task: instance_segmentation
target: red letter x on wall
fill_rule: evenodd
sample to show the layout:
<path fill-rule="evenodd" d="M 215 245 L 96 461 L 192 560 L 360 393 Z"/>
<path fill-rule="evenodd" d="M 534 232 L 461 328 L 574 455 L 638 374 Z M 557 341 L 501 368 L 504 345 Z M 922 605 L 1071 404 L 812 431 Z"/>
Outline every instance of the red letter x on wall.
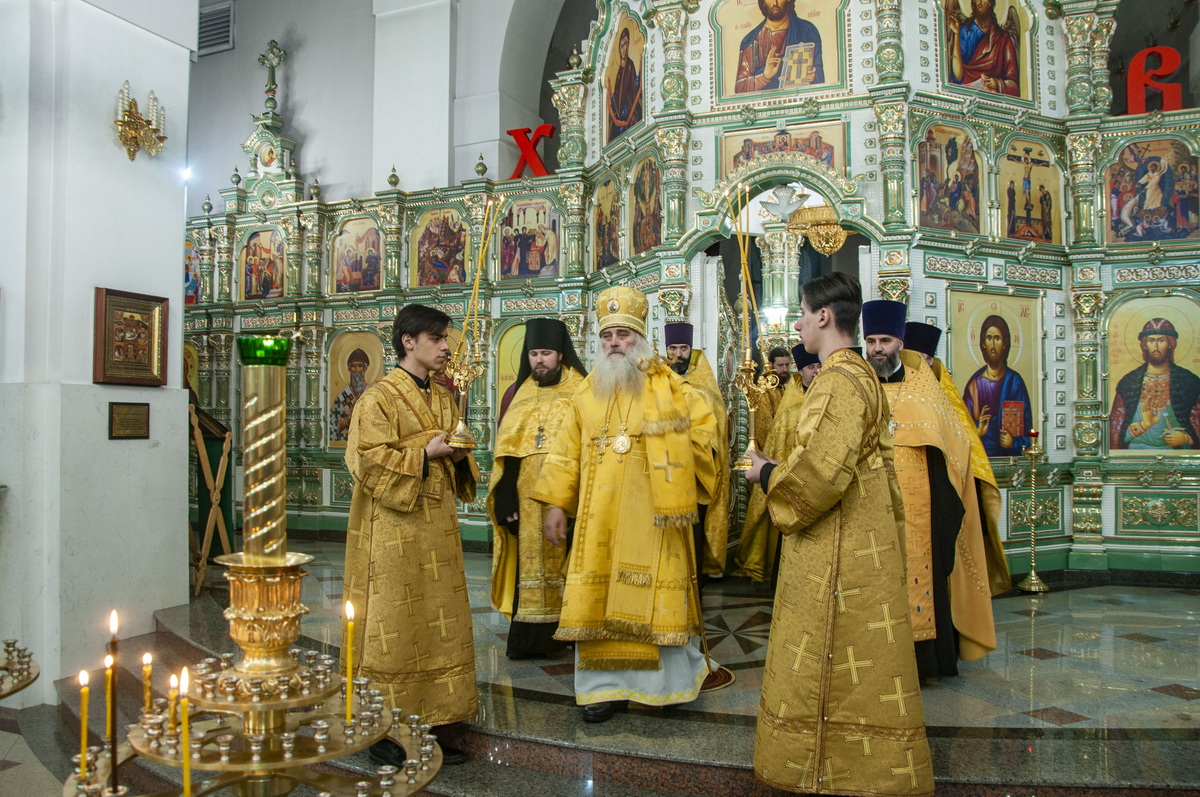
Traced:
<path fill-rule="evenodd" d="M 1162 111 L 1180 110 L 1182 106 L 1181 87 L 1179 83 L 1160 82 L 1151 78 L 1171 76 L 1179 67 L 1182 61 L 1179 52 L 1172 47 L 1162 46 L 1155 46 L 1143 50 L 1134 55 L 1130 62 L 1127 77 L 1127 113 L 1132 114 L 1146 113 L 1146 95 L 1148 90 L 1153 89 L 1162 94 Z M 1152 55 L 1156 55 L 1160 62 L 1157 68 L 1147 68 L 1147 58 Z"/>
<path fill-rule="evenodd" d="M 537 143 L 544 137 L 553 137 L 555 126 L 543 122 L 533 133 L 531 140 L 529 136 L 530 128 L 514 129 L 506 131 L 513 139 L 520 151 L 520 157 L 509 179 L 516 179 L 522 175 L 527 163 L 534 176 L 545 176 L 549 173 L 536 150 Z"/>

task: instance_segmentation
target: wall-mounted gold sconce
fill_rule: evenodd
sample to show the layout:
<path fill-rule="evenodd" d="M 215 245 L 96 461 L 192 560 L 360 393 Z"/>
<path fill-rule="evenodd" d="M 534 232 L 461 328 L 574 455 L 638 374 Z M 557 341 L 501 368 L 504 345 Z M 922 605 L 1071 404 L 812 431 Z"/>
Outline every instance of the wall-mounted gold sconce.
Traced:
<path fill-rule="evenodd" d="M 159 105 L 153 90 L 149 94 L 146 114 L 144 118 L 139 111 L 137 100 L 130 98 L 130 82 L 126 81 L 118 95 L 116 126 L 120 142 L 127 152 L 129 160 L 133 161 L 139 149 L 144 150 L 153 157 L 162 152 L 163 144 L 167 139 L 165 132 L 165 110 Z"/>

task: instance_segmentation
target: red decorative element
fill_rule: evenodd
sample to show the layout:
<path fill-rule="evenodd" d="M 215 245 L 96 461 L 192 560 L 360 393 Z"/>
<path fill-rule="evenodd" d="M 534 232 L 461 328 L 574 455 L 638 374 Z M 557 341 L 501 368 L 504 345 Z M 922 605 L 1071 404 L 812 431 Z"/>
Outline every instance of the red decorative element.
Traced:
<path fill-rule="evenodd" d="M 512 129 L 506 131 L 513 139 L 520 151 L 520 157 L 509 180 L 521 177 L 527 163 L 534 176 L 547 176 L 549 173 L 536 150 L 536 146 L 543 137 L 553 137 L 555 130 L 555 126 L 544 122 L 536 128 L 530 139 L 530 128 Z"/>
<path fill-rule="evenodd" d="M 1038 439 L 1039 433 L 1039 432 L 1035 430 L 1031 430 L 1028 436 L 1034 440 Z"/>
<path fill-rule="evenodd" d="M 1182 106 L 1182 90 L 1180 84 L 1155 81 L 1151 78 L 1171 76 L 1181 66 L 1181 56 L 1176 49 L 1166 46 L 1154 46 L 1142 50 L 1134 55 L 1130 62 L 1127 73 L 1127 114 L 1138 114 L 1146 112 L 1146 93 L 1151 89 L 1158 91 L 1162 97 L 1162 111 L 1180 110 Z M 1159 57 L 1159 66 L 1148 70 L 1145 63 L 1151 54 Z"/>

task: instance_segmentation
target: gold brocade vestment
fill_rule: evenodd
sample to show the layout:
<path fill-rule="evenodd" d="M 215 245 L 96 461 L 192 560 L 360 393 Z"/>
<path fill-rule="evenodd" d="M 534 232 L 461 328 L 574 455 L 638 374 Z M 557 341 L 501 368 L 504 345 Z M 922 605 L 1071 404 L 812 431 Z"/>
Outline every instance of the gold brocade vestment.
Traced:
<path fill-rule="evenodd" d="M 781 790 L 817 794 L 929 795 L 934 787 L 904 582 L 904 512 L 894 476 L 888 407 L 875 372 L 853 350 L 840 349 L 829 356 L 810 385 L 800 415 L 795 447 L 770 475 L 766 509 L 784 536 L 779 584 L 774 607 L 755 742 L 754 769 L 759 779 Z"/>
<path fill-rule="evenodd" d="M 510 618 L 521 622 L 548 623 L 557 622 L 562 601 L 563 574 L 563 550 L 546 540 L 543 533 L 545 507 L 531 497 L 546 458 L 570 407 L 571 397 L 584 378 L 570 367 L 563 367 L 558 384 L 541 388 L 532 377 L 527 378 L 515 395 L 500 425 L 494 448 L 495 465 L 490 484 L 500 485 L 508 458 L 521 459 L 521 465 L 517 480 L 519 541 L 515 547 L 495 514 L 495 494 L 489 491 L 488 506 L 496 532 L 494 538 L 491 599 L 493 607 Z M 513 617 L 513 596 L 516 589 L 520 589 L 517 616 Z"/>
<path fill-rule="evenodd" d="M 949 401 L 967 431 L 971 444 L 971 468 L 979 488 L 979 494 L 984 524 L 987 571 L 991 594 L 995 596 L 1012 589 L 1012 579 L 999 534 L 999 520 L 1002 503 L 999 487 L 981 438 L 962 398 L 962 393 L 956 386 L 948 370 L 939 358 L 934 358 L 933 371 Z"/>
<path fill-rule="evenodd" d="M 590 375 L 576 392 L 533 494 L 534 500 L 561 508 L 576 519 L 573 541 L 567 556 L 567 574 L 557 639 L 578 641 L 579 666 L 584 669 L 658 669 L 658 646 L 681 646 L 700 631 L 700 618 L 689 573 L 693 559 L 691 527 L 662 527 L 655 524 L 656 507 L 651 488 L 651 468 L 676 484 L 685 472 L 692 474 L 698 503 L 710 503 L 716 481 L 712 452 L 717 422 L 703 399 L 677 375 L 664 369 L 663 379 L 677 380 L 690 427 L 680 437 L 689 447 L 668 451 L 663 461 L 650 462 L 642 398 L 619 392 L 607 401 L 595 396 Z M 620 455 L 612 446 L 619 427 L 624 427 L 632 445 Z M 654 382 L 648 377 L 646 391 Z"/>
<path fill-rule="evenodd" d="M 749 493 L 745 519 L 735 562 L 753 581 L 764 582 L 771 578 L 775 564 L 775 557 L 780 535 L 778 529 L 771 523 L 766 510 L 766 496 L 759 488 Z M 793 374 L 784 391 L 763 447 L 763 453 L 772 460 L 781 461 L 797 446 L 796 436 L 799 430 L 800 412 L 806 393 L 800 374 Z"/>
<path fill-rule="evenodd" d="M 900 351 L 905 370 L 904 381 L 883 384 L 895 421 L 896 468 L 907 515 L 908 587 L 914 632 L 917 641 L 936 638 L 933 590 L 948 589 L 954 628 L 959 632 L 958 657 L 970 662 L 997 648 L 985 548 L 971 464 L 971 440 L 932 371 L 915 352 Z M 932 583 L 932 525 L 929 507 L 929 478 L 925 453 L 926 447 L 935 447 L 943 453 L 948 478 L 963 505 L 964 513 L 955 546 L 954 565 L 946 584 Z"/>
<path fill-rule="evenodd" d="M 468 598 L 455 500 L 472 501 L 479 472 L 471 455 L 456 467 L 448 456 L 429 461 L 423 477 L 424 449 L 430 440 L 456 425 L 456 408 L 450 392 L 432 380 L 427 394 L 399 367 L 372 386 L 354 406 L 345 459 L 354 482 L 346 546 L 345 597 L 355 605 L 355 675 L 372 679 L 384 693 L 387 706 L 423 715 L 424 721 L 437 726 L 474 717 L 477 705 L 471 609 Z"/>
<path fill-rule="evenodd" d="M 728 417 L 723 399 L 711 365 L 701 350 L 693 348 L 687 374 L 683 376 L 684 381 L 693 387 L 707 403 L 715 418 L 717 427 L 713 450 L 717 480 L 713 496 L 705 516 L 704 531 L 707 547 L 703 557 L 703 567 L 705 574 L 714 575 L 723 573 L 727 554 L 729 519 L 729 504 L 731 491 L 729 462 Z"/>

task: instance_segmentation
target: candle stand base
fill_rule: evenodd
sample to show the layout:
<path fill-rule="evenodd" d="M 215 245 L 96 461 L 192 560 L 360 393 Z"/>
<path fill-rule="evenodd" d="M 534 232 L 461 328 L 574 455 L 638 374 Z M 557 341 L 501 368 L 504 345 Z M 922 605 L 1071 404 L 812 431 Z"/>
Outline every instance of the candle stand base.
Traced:
<path fill-rule="evenodd" d="M 1017 589 L 1024 592 L 1039 593 L 1044 593 L 1049 591 L 1048 587 L 1041 579 L 1035 570 L 1031 570 L 1023 580 L 1017 584 Z"/>

